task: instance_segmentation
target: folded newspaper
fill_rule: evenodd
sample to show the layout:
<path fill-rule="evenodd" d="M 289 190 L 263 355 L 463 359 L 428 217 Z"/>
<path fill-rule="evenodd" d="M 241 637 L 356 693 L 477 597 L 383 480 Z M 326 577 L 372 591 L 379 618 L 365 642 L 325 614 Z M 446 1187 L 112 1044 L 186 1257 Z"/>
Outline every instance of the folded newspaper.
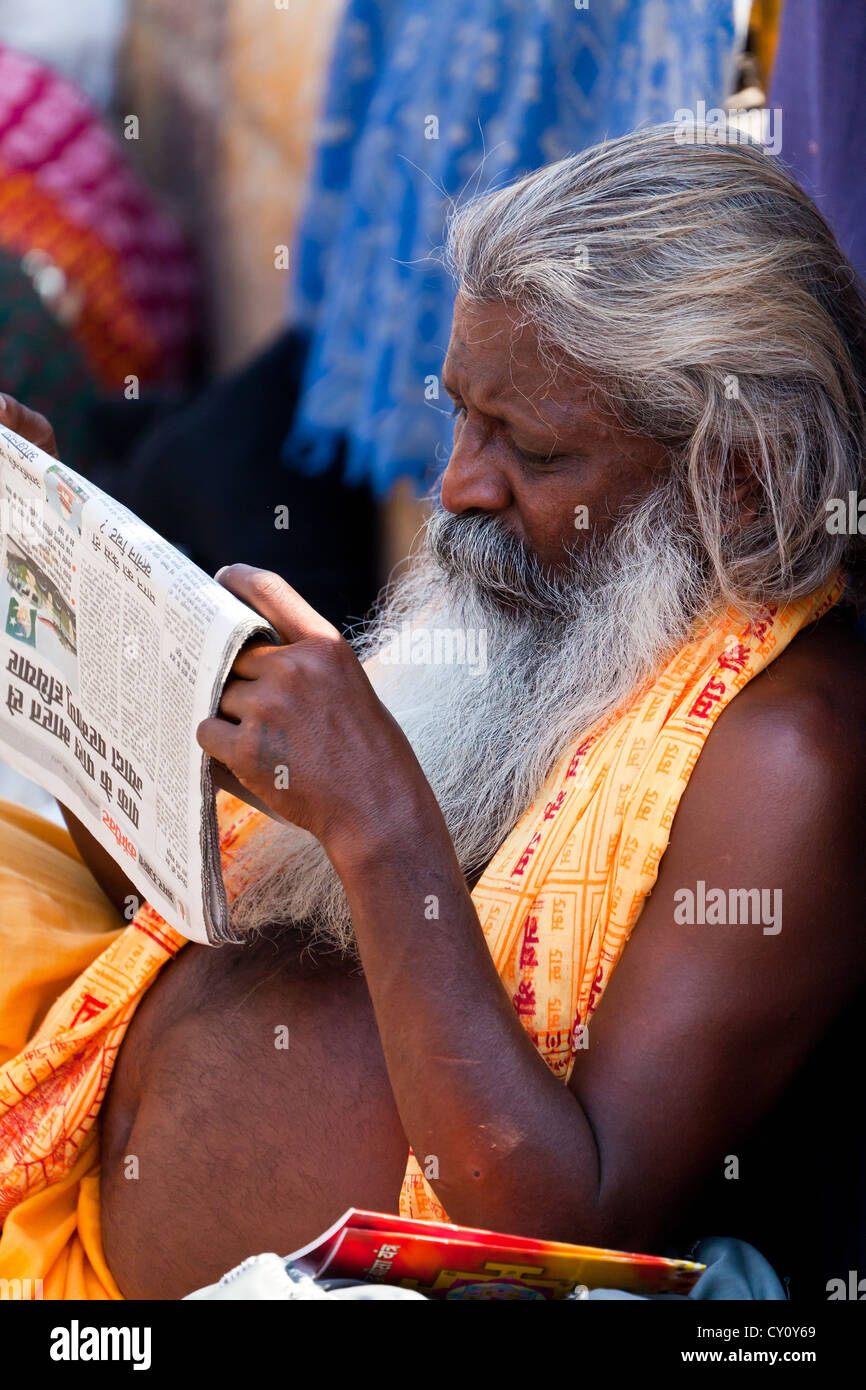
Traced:
<path fill-rule="evenodd" d="M 212 762 L 195 741 L 197 724 L 217 711 L 224 682 L 238 652 L 252 635 L 278 639 L 270 625 L 114 499 L 13 432 L 0 426 L 0 649 L 5 680 L 0 707 L 0 758 L 57 797 L 116 860 L 145 899 L 182 935 L 207 945 L 228 939 L 228 906 L 220 866 Z"/>

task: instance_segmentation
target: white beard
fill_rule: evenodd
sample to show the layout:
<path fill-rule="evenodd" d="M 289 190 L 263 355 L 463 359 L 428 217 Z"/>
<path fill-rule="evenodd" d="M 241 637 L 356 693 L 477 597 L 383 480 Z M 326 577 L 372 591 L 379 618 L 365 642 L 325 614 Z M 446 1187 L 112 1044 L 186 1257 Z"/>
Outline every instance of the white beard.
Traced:
<path fill-rule="evenodd" d="M 490 514 L 456 517 L 437 509 L 427 526 L 423 547 L 354 644 L 379 697 L 401 725 L 437 797 L 464 873 L 472 883 L 535 797 L 561 754 L 600 718 L 618 708 L 686 643 L 696 620 L 712 607 L 705 585 L 705 569 L 683 523 L 684 512 L 671 485 L 665 485 L 610 530 L 604 539 L 573 547 L 567 574 L 549 575 Z M 314 943 L 354 954 L 354 932 L 345 892 L 321 845 L 309 833 L 272 824 L 255 837 L 245 868 L 255 880 L 233 903 L 230 922 L 239 940 L 270 925 L 295 927 Z"/>

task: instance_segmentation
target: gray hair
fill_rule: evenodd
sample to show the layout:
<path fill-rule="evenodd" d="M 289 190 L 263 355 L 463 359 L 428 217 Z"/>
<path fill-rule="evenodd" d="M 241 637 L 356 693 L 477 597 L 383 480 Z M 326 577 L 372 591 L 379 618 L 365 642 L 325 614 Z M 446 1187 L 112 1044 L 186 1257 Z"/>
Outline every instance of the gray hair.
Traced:
<path fill-rule="evenodd" d="M 780 163 L 736 131 L 727 140 L 684 143 L 673 124 L 642 130 L 551 164 L 513 184 L 458 208 L 450 221 L 447 251 L 464 300 L 509 302 L 537 330 L 545 356 L 577 366 L 625 427 L 667 445 L 683 504 L 682 517 L 718 597 L 748 611 L 759 604 L 784 602 L 817 589 L 840 565 L 857 580 L 861 539 L 827 532 L 827 502 L 862 490 L 866 428 L 866 313 L 859 280 L 816 207 Z M 746 473 L 756 516 L 741 522 L 733 489 Z"/>

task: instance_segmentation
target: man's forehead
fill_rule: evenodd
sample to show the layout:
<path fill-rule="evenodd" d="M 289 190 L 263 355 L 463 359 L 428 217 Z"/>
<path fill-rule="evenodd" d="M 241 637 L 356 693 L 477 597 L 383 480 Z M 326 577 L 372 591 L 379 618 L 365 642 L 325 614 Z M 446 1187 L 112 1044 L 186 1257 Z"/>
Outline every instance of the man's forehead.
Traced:
<path fill-rule="evenodd" d="M 537 330 L 511 306 L 504 304 L 471 304 L 457 296 L 451 336 L 445 362 L 445 383 L 464 392 L 471 388 L 473 400 L 482 408 L 492 409 L 496 405 L 516 407 L 529 402 L 543 411 L 544 417 L 571 418 L 584 414 L 589 404 L 589 385 L 573 367 L 540 350 Z"/>

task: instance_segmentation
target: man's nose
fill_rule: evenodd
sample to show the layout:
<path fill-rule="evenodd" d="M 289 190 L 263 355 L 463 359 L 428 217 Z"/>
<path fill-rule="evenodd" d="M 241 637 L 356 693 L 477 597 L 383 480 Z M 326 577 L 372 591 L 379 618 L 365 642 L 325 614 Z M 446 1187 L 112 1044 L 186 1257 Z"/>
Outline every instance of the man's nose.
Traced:
<path fill-rule="evenodd" d="M 466 423 L 456 440 L 441 482 L 441 501 L 444 508 L 457 515 L 474 509 L 484 511 L 504 511 L 512 502 L 511 486 L 505 473 L 495 457 L 496 447 L 489 434 Z"/>

